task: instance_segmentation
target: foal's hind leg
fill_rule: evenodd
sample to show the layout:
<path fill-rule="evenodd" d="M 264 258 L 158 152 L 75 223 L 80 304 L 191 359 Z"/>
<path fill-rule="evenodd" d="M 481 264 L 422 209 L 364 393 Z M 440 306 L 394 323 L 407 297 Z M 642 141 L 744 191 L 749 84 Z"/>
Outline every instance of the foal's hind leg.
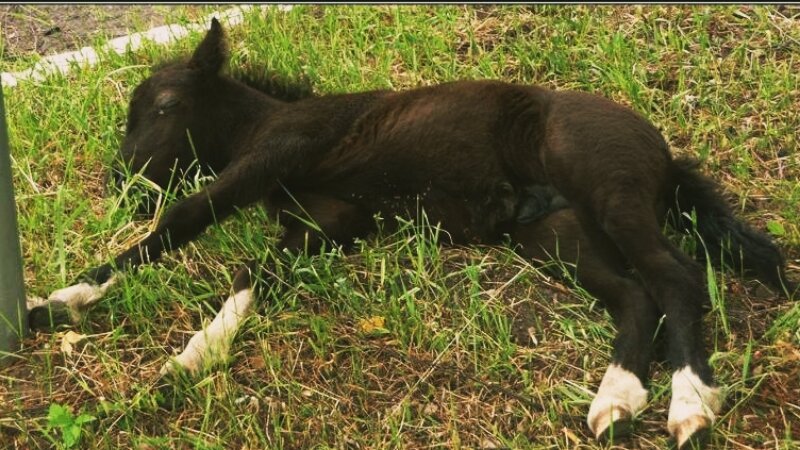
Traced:
<path fill-rule="evenodd" d="M 141 241 L 116 256 L 113 262 L 104 264 L 81 274 L 72 286 L 54 292 L 46 302 L 37 303 L 29 308 L 29 321 L 31 328 L 47 328 L 52 325 L 71 324 L 80 313 L 79 307 L 85 307 L 100 300 L 107 288 L 113 283 L 115 274 L 122 270 L 139 266 L 144 263 L 156 261 L 169 248 L 176 249 L 195 238 L 213 223 L 221 221 L 232 214 L 239 208 L 247 206 L 266 195 L 262 186 L 268 186 L 273 177 L 263 171 L 265 162 L 243 157 L 226 167 L 215 181 L 198 192 L 178 202 L 163 215 L 154 231 Z"/>
<path fill-rule="evenodd" d="M 587 416 L 587 423 L 597 439 L 607 439 L 624 435 L 629 432 L 632 420 L 646 405 L 647 397 L 646 388 L 652 354 L 652 348 L 658 322 L 658 310 L 639 283 L 606 269 L 595 271 L 585 271 L 578 281 L 592 294 L 605 302 L 618 330 L 614 340 L 612 360 L 604 375 Z"/>
<path fill-rule="evenodd" d="M 722 398 L 719 389 L 715 388 L 702 333 L 703 305 L 707 303 L 705 287 L 702 282 L 702 269 L 697 263 L 682 255 L 661 233 L 653 206 L 643 201 L 641 193 L 627 191 L 623 192 L 606 192 L 603 199 L 595 199 L 600 206 L 593 215 L 582 214 L 582 225 L 588 230 L 593 227 L 607 233 L 638 272 L 659 308 L 666 316 L 666 332 L 668 340 L 668 357 L 675 370 L 672 382 L 673 394 L 669 412 L 668 428 L 680 447 L 684 448 L 705 437 L 721 407 Z"/>
<path fill-rule="evenodd" d="M 280 250 L 287 249 L 293 252 L 299 252 L 306 248 L 309 252 L 317 251 L 325 241 L 329 239 L 347 245 L 356 237 L 362 236 L 369 231 L 373 218 L 355 206 L 332 198 L 306 195 L 297 197 L 302 206 L 287 205 L 290 214 L 280 214 L 285 220 L 286 232 L 276 247 Z M 233 282 L 233 292 L 212 322 L 192 337 L 186 347 L 178 356 L 166 363 L 161 370 L 162 374 L 173 372 L 179 367 L 192 373 L 226 359 L 234 336 L 243 322 L 252 314 L 256 296 L 254 292 L 257 278 L 262 275 L 267 276 L 266 271 L 261 270 L 256 261 L 251 261 L 238 271 Z M 296 219 L 307 214 L 307 221 Z M 278 254 L 275 259 L 280 260 L 282 255 Z"/>
<path fill-rule="evenodd" d="M 629 433 L 632 420 L 646 405 L 647 397 L 646 385 L 652 353 L 653 339 L 657 328 L 659 311 L 639 282 L 627 276 L 624 260 L 613 245 L 607 245 L 608 237 L 587 236 L 582 230 L 573 209 L 565 209 L 550 214 L 545 218 L 529 224 L 517 224 L 511 234 L 512 239 L 523 246 L 519 253 L 529 258 L 546 261 L 555 257 L 568 265 L 574 265 L 572 275 L 582 287 L 603 302 L 613 319 L 618 331 L 614 342 L 612 359 L 589 410 L 587 422 L 595 437 L 601 439 L 616 438 Z"/>

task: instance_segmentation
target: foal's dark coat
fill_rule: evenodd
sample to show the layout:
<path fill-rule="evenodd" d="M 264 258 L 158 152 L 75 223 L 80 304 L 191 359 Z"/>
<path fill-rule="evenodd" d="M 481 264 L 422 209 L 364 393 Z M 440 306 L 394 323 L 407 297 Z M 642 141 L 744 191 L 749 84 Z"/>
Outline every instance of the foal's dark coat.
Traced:
<path fill-rule="evenodd" d="M 566 262 L 578 261 L 577 280 L 607 305 L 619 329 L 613 360 L 645 381 L 651 355 L 649 346 L 660 316 L 665 313 L 670 362 L 677 368 L 689 366 L 708 384 L 713 383 L 701 330 L 702 307 L 708 302 L 701 266 L 670 243 L 661 233 L 661 225 L 668 217 L 679 230 L 691 229 L 682 213 L 697 209 L 698 231 L 715 262 L 749 270 L 775 289 L 786 284 L 781 254 L 767 237 L 736 220 L 711 181 L 698 174 L 690 160 L 673 160 L 662 136 L 650 123 L 632 111 L 599 96 L 490 81 L 462 81 L 400 92 L 380 91 L 304 98 L 293 102 L 282 101 L 219 72 L 225 61 L 223 33 L 216 22 L 189 62 L 162 68 L 134 90 L 121 158 L 152 181 L 166 188 L 174 169 L 185 170 L 197 157 L 204 170 L 218 174 L 216 181 L 173 206 L 163 216 L 156 230 L 141 242 L 85 276 L 94 283 L 103 283 L 115 270 L 157 260 L 169 243 L 172 250 L 188 242 L 210 225 L 251 204 L 263 200 L 286 228 L 279 247 L 300 251 L 307 241 L 317 246 L 326 238 L 344 245 L 375 230 L 374 214 L 379 213 L 390 228 L 396 216 L 413 218 L 423 209 L 432 223 L 440 223 L 453 244 L 498 243 L 508 234 L 524 256 L 545 259 L 557 253 Z M 236 290 L 250 286 L 253 262 L 236 276 Z M 293 218 L 294 214 L 314 218 L 319 230 Z M 34 309 L 30 321 L 36 325 L 48 318 Z M 722 240 L 729 239 L 732 251 L 724 251 Z"/>

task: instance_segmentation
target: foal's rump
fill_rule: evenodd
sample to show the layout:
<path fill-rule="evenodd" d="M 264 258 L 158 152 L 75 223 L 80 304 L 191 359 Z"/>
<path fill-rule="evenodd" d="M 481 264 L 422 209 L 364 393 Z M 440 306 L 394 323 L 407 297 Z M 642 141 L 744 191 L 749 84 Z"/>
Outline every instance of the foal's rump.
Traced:
<path fill-rule="evenodd" d="M 662 208 L 658 203 L 662 198 L 670 177 L 671 157 L 668 145 L 659 131 L 646 119 L 634 111 L 603 97 L 580 92 L 564 91 L 553 94 L 550 104 L 543 141 L 539 154 L 547 179 L 582 212 L 598 219 L 614 210 L 633 209 L 637 207 L 648 210 L 654 221 Z M 642 205 L 618 204 L 623 199 L 630 201 L 641 201 Z"/>
<path fill-rule="evenodd" d="M 657 218 L 659 224 L 668 225 L 676 232 L 693 235 L 697 240 L 693 257 L 701 261 L 708 259 L 714 268 L 731 270 L 752 276 L 779 292 L 786 290 L 790 298 L 798 290 L 798 284 L 786 278 L 784 257 L 768 236 L 735 216 L 731 208 L 714 181 L 700 173 L 696 159 L 680 156 L 670 163 L 670 175 L 663 192 L 663 197 L 658 199 Z M 591 230 L 582 227 L 576 210 L 550 185 L 537 185 L 524 188 L 518 199 L 516 219 L 506 224 L 502 231 L 510 236 L 519 253 L 527 258 L 545 262 L 553 260 L 563 263 L 558 270 L 566 269 L 581 282 L 579 273 L 601 274 L 608 269 L 618 274 L 628 273 L 630 268 L 617 248 L 602 245 L 604 241 L 592 238 Z"/>

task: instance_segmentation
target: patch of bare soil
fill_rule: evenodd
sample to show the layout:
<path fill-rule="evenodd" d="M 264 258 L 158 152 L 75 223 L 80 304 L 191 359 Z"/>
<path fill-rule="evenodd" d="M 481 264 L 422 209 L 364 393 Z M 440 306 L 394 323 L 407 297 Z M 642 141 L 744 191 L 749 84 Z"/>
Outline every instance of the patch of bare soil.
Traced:
<path fill-rule="evenodd" d="M 100 38 L 114 38 L 166 24 L 167 19 L 177 6 L 159 5 L 10 5 L 0 5 L 0 60 L 11 61 L 36 54 L 43 56 L 69 51 L 92 45 Z M 204 10 L 203 5 L 179 7 L 184 8 L 189 19 L 199 19 Z"/>

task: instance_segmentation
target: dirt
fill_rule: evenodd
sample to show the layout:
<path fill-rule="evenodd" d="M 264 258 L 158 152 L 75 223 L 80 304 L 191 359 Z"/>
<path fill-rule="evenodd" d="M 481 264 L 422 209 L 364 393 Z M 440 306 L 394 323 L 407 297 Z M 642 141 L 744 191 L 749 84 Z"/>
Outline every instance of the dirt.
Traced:
<path fill-rule="evenodd" d="M 111 39 L 166 24 L 168 19 L 176 16 L 176 8 L 181 7 L 186 13 L 186 18 L 190 20 L 200 19 L 208 7 L 187 5 L 176 6 L 160 5 L 0 5 L 0 61 L 9 62 L 34 55 L 45 56 L 78 49 L 96 44 L 98 40 Z"/>

